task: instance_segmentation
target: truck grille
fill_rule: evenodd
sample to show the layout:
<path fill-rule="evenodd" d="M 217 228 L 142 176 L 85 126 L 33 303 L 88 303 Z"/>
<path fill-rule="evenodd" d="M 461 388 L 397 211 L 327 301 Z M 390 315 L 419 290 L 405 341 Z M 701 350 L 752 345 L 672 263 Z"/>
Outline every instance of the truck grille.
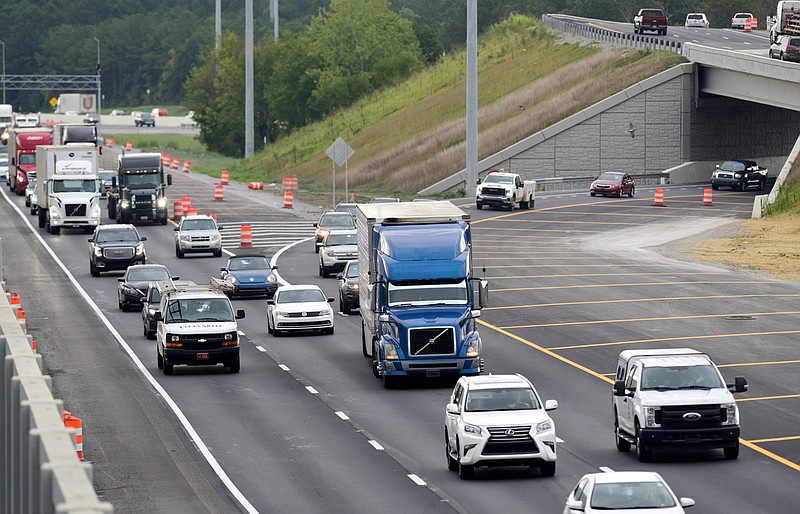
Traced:
<path fill-rule="evenodd" d="M 492 427 L 487 428 L 490 434 L 489 440 L 485 446 L 482 453 L 488 455 L 513 454 L 538 453 L 538 447 L 529 434 L 531 427 L 526 425 L 520 426 Z"/>
<path fill-rule="evenodd" d="M 732 172 L 718 172 L 717 174 L 717 178 L 724 179 L 734 179 L 734 173 Z"/>
<path fill-rule="evenodd" d="M 437 327 L 429 328 L 413 328 L 409 330 L 409 348 L 410 356 L 453 355 L 455 352 L 455 333 L 453 327 Z"/>
<path fill-rule="evenodd" d="M 223 337 L 219 334 L 205 334 L 203 335 L 193 334 L 189 335 L 181 336 L 181 341 L 183 345 L 183 349 L 190 350 L 205 350 L 221 348 L 222 347 Z"/>
<path fill-rule="evenodd" d="M 113 247 L 111 248 L 105 248 L 103 251 L 104 257 L 107 259 L 131 259 L 134 255 L 134 249 L 129 247 Z"/>
<path fill-rule="evenodd" d="M 79 216 L 83 217 L 86 216 L 86 204 L 65 204 L 65 213 L 67 217 L 74 216 Z"/>
<path fill-rule="evenodd" d="M 210 240 L 210 236 L 205 235 L 207 236 L 190 236 L 190 241 L 193 242 L 209 242 Z"/>
<path fill-rule="evenodd" d="M 709 405 L 667 406 L 662 407 L 656 414 L 656 422 L 666 429 L 677 429 L 710 428 L 719 427 L 723 420 L 727 418 L 727 413 L 721 409 L 720 404 L 713 404 Z M 696 413 L 701 416 L 696 419 L 687 419 L 683 416 L 688 413 Z"/>
<path fill-rule="evenodd" d="M 505 188 L 491 187 L 485 187 L 481 189 L 483 195 L 494 196 L 506 196 Z"/>

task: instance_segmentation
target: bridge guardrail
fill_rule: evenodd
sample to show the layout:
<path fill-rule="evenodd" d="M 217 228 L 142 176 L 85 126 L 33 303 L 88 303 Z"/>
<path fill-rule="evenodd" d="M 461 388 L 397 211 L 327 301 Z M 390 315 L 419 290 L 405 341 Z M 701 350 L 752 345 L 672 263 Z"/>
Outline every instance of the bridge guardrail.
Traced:
<path fill-rule="evenodd" d="M 585 24 L 570 16 L 562 15 L 555 16 L 550 14 L 542 14 L 542 20 L 548 27 L 577 35 L 583 37 L 613 44 L 649 50 L 671 51 L 679 54 L 683 53 L 682 44 L 676 41 L 666 40 L 653 36 L 624 33 Z"/>
<path fill-rule="evenodd" d="M 18 306 L 12 306 L 4 282 L 0 282 L 0 352 L 4 358 L 0 373 L 0 467 L 0 513 L 7 514 L 29 513 L 59 513 L 92 514 L 111 513 L 115 510 L 111 504 L 99 500 L 93 486 L 93 469 L 91 464 L 80 461 L 70 434 L 64 426 L 63 402 L 53 397 L 51 389 L 51 377 L 42 373 L 42 357 L 33 351 L 30 339 L 17 317 Z M 2 252 L 2 239 L 0 239 L 0 255 Z M 0 273 L 3 267 L 0 257 Z"/>
<path fill-rule="evenodd" d="M 536 183 L 536 190 L 544 192 L 553 191 L 588 191 L 591 184 L 597 177 L 592 176 L 586 176 L 582 177 L 569 177 L 541 178 L 535 179 Z M 669 179 L 669 173 L 648 173 L 644 174 L 629 174 L 634 180 L 637 186 L 662 185 L 668 183 Z"/>

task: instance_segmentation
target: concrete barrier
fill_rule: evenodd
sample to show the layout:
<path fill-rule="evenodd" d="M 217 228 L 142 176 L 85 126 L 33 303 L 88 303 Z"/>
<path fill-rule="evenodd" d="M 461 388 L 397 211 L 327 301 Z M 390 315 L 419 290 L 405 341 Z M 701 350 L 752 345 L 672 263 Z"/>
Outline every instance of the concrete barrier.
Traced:
<path fill-rule="evenodd" d="M 114 510 L 111 504 L 100 501 L 93 487 L 92 466 L 79 461 L 76 448 L 63 422 L 63 401 L 53 398 L 50 377 L 42 373 L 42 357 L 32 350 L 30 338 L 20 325 L 5 290 L 5 284 L 0 281 L 0 352 L 4 359 L 0 371 L 0 467 L 0 512 L 9 514 L 26 512 L 91 514 L 110 513 Z"/>

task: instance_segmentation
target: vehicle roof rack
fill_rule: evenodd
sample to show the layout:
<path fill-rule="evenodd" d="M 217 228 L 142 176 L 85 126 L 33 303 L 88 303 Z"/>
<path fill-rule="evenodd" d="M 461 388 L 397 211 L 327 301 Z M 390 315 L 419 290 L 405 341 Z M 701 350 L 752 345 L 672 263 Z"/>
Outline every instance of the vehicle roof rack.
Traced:
<path fill-rule="evenodd" d="M 175 284 L 175 281 L 171 280 L 164 281 L 167 285 L 162 292 L 163 294 L 167 294 L 175 292 L 192 293 L 212 292 L 216 293 L 235 290 L 235 286 L 227 281 L 221 280 L 214 277 L 210 277 L 211 281 L 209 284 Z"/>

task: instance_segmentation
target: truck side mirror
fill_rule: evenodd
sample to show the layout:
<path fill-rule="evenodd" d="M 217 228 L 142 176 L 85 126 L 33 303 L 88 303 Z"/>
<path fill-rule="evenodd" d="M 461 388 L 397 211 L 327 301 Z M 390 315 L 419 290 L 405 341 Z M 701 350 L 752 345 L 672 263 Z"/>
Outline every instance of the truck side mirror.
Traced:
<path fill-rule="evenodd" d="M 390 320 L 390 318 L 388 314 L 380 314 L 378 317 L 378 321 L 384 323 L 389 322 Z"/>
<path fill-rule="evenodd" d="M 237 310 L 235 315 L 235 319 L 244 319 L 245 317 L 245 311 L 242 309 L 238 309 L 240 310 Z"/>
<path fill-rule="evenodd" d="M 267 302 L 268 305 L 275 305 L 275 303 L 274 299 L 268 299 Z"/>
<path fill-rule="evenodd" d="M 167 185 L 170 186 L 172 185 L 172 176 L 171 174 L 167 174 Z"/>
<path fill-rule="evenodd" d="M 733 393 L 739 393 L 748 391 L 749 387 L 746 378 L 738 375 L 735 379 L 734 384 L 726 384 L 727 388 L 732 390 Z"/>
<path fill-rule="evenodd" d="M 220 270 L 222 272 L 227 272 L 227 268 L 223 267 L 221 267 Z"/>
<path fill-rule="evenodd" d="M 479 306 L 482 308 L 489 305 L 489 291 L 488 287 L 489 283 L 485 280 L 481 280 L 479 284 Z"/>
<path fill-rule="evenodd" d="M 545 409 L 546 411 L 550 411 L 554 410 L 558 408 L 558 404 L 557 400 L 551 399 L 545 401 Z"/>
<path fill-rule="evenodd" d="M 479 177 L 476 182 L 476 184 L 480 184 L 481 183 L 481 179 Z"/>
<path fill-rule="evenodd" d="M 614 394 L 614 395 L 619 397 L 626 396 L 625 391 L 625 385 L 624 381 L 620 380 L 615 381 L 613 388 Z"/>
<path fill-rule="evenodd" d="M 146 236 L 142 236 L 141 238 L 140 236 L 140 241 L 142 242 L 147 241 L 147 237 Z"/>
<path fill-rule="evenodd" d="M 458 415 L 459 413 L 458 405 L 455 403 L 448 403 L 446 407 L 446 412 L 449 414 Z"/>
<path fill-rule="evenodd" d="M 175 231 L 173 232 L 178 232 L 180 230 L 179 227 L 175 227 L 173 230 Z"/>

